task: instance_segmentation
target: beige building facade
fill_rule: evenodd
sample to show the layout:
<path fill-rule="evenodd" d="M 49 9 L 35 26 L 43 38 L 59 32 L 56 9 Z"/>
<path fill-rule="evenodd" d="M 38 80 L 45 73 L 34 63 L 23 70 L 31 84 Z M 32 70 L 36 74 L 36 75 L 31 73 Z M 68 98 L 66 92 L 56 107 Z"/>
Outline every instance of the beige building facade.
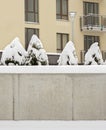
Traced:
<path fill-rule="evenodd" d="M 21 42 L 26 49 L 27 49 L 29 39 L 33 33 L 37 34 L 41 40 L 43 44 L 46 51 L 51 53 L 55 53 L 60 52 L 64 47 L 67 41 L 72 39 L 72 34 L 73 32 L 74 34 L 74 42 L 79 60 L 80 63 L 83 58 L 83 52 L 87 51 L 87 50 L 92 43 L 96 41 L 99 42 L 100 47 L 103 52 L 104 52 L 103 55 L 105 55 L 106 45 L 105 40 L 106 42 L 106 0 L 12 0 L 6 1 L 8 0 L 2 0 L 0 6 L 0 14 L 1 18 L 0 23 L 0 51 L 16 37 L 19 37 Z M 76 12 L 76 17 L 75 15 L 73 31 L 72 33 L 72 25 L 71 22 L 72 22 L 69 16 L 69 12 Z"/>

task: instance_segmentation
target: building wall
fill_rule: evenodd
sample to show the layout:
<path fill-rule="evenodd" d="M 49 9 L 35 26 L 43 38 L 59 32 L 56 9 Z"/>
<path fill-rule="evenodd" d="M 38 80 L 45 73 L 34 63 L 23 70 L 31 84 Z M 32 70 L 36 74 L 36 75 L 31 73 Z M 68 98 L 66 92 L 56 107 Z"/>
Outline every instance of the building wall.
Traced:
<path fill-rule="evenodd" d="M 106 37 L 106 33 L 100 33 L 100 36 L 101 40 L 100 38 L 101 42 L 101 48 L 102 50 L 106 50 L 106 43 L 105 45 Z M 100 14 L 105 15 L 106 15 L 106 1 L 104 0 L 102 0 L 100 3 Z"/>
<path fill-rule="evenodd" d="M 24 44 L 24 10 L 23 12 L 24 1 L 22 0 L 11 0 L 9 1 L 3 0 L 0 5 L 0 20 L 1 18 L 0 23 L 0 48 L 1 50 L 8 44 L 17 36 L 18 36 L 23 44 Z"/>
<path fill-rule="evenodd" d="M 24 0 L 8 0 L 10 1 L 3 0 L 0 5 L 0 14 L 1 18 L 0 23 L 0 48 L 1 50 L 16 37 L 16 36 L 20 38 L 20 40 L 24 47 L 25 47 L 25 27 L 34 28 L 38 28 L 40 31 L 40 38 L 47 52 L 56 52 L 57 47 L 56 40 L 56 33 L 68 33 L 71 40 L 71 24 L 70 19 L 68 20 L 56 20 L 56 0 L 43 0 L 45 1 L 39 0 L 39 23 L 26 23 L 24 17 L 25 17 L 24 10 Z M 98 32 L 86 32 L 80 31 L 80 25 L 79 21 L 81 15 L 82 17 L 83 13 L 83 1 L 99 2 L 100 6 L 100 11 L 99 11 L 101 15 L 105 15 L 106 9 L 106 1 L 104 0 L 76 0 L 78 1 L 69 0 L 69 12 L 72 11 L 78 12 L 75 18 L 74 31 L 74 40 L 77 53 L 79 59 L 80 61 L 80 51 L 84 49 L 84 35 L 95 35 L 100 36 L 100 46 L 102 50 L 106 50 L 106 43 L 105 45 L 106 37 L 106 33 Z"/>

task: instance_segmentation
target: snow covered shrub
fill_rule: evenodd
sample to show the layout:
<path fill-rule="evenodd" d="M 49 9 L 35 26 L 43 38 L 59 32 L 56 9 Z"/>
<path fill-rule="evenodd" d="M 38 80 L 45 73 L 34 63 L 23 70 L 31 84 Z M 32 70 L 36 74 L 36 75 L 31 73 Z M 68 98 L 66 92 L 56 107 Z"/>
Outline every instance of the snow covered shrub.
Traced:
<path fill-rule="evenodd" d="M 102 55 L 100 49 L 98 45 L 98 42 L 96 42 L 92 44 L 85 55 L 85 63 L 83 64 L 88 65 L 99 65 L 104 64 L 103 61 Z"/>
<path fill-rule="evenodd" d="M 78 60 L 75 49 L 74 45 L 72 41 L 69 41 L 66 45 L 61 54 L 58 61 L 57 60 L 58 64 L 59 65 L 77 65 L 78 64 Z"/>
<path fill-rule="evenodd" d="M 25 63 L 25 58 L 27 54 L 27 53 L 23 47 L 19 40 L 20 39 L 16 37 L 9 45 L 7 45 L 3 51 L 1 59 L 1 64 L 4 65 L 24 65 Z"/>
<path fill-rule="evenodd" d="M 39 38 L 35 35 L 33 35 L 29 43 L 28 50 L 27 48 L 28 56 L 26 61 L 26 65 L 48 65 L 48 58 L 46 52 L 43 48 L 43 46 Z"/>

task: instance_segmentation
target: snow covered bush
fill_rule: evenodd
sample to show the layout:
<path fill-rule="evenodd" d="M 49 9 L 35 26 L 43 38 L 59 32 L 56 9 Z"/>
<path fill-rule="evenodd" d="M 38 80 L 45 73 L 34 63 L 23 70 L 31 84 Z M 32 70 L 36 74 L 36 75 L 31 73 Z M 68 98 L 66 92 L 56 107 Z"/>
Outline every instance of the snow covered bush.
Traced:
<path fill-rule="evenodd" d="M 26 61 L 26 65 L 48 65 L 48 57 L 45 50 L 44 51 L 43 46 L 39 38 L 35 35 L 33 35 L 29 43 L 28 50 L 27 48 L 28 56 Z"/>
<path fill-rule="evenodd" d="M 69 41 L 66 45 L 61 54 L 58 61 L 57 60 L 58 64 L 59 65 L 77 65 L 78 64 L 78 60 L 75 49 L 74 45 L 72 41 Z"/>
<path fill-rule="evenodd" d="M 92 44 L 85 55 L 85 63 L 83 64 L 88 65 L 99 65 L 104 64 L 102 56 L 100 49 L 98 45 L 98 42 L 96 42 Z"/>
<path fill-rule="evenodd" d="M 27 54 L 27 53 L 20 42 L 18 37 L 17 37 L 8 45 L 7 45 L 3 51 L 1 59 L 1 64 L 4 65 L 24 65 L 25 63 L 25 58 Z"/>
<path fill-rule="evenodd" d="M 20 39 L 16 37 L 9 45 L 7 45 L 3 51 L 1 59 L 1 64 L 4 65 L 48 65 L 48 58 L 46 52 L 43 48 L 43 46 L 41 42 L 36 35 L 33 35 L 30 41 L 29 46 L 27 52 L 25 50 L 19 40 Z"/>

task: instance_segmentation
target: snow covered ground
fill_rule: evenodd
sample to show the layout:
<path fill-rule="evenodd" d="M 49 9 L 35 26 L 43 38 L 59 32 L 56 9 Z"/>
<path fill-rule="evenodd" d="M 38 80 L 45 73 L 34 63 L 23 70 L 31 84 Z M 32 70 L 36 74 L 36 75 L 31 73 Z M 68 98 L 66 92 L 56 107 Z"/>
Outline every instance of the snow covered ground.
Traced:
<path fill-rule="evenodd" d="M 0 121 L 0 130 L 106 130 L 106 121 Z"/>

